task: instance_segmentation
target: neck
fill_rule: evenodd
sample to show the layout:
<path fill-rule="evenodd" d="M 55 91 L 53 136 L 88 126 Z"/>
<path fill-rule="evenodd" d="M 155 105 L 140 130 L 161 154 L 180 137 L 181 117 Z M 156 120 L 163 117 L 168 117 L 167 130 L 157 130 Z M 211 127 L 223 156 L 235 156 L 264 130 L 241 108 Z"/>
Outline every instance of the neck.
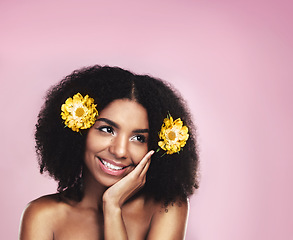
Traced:
<path fill-rule="evenodd" d="M 83 174 L 84 188 L 84 192 L 83 197 L 81 203 L 82 206 L 87 208 L 102 209 L 103 202 L 102 197 L 103 199 L 103 195 L 107 188 L 99 183 L 94 179 L 92 178 L 90 174 L 87 174 L 86 169 Z"/>

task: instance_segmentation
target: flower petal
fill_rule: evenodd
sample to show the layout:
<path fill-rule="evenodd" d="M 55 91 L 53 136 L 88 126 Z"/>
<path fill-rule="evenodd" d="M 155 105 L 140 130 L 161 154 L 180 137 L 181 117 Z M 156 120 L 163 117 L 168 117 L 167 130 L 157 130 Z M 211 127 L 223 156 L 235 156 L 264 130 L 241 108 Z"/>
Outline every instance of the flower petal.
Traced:
<path fill-rule="evenodd" d="M 68 98 L 65 102 L 61 107 L 61 117 L 64 121 L 65 125 L 66 125 L 74 131 L 78 132 L 80 128 L 81 129 L 86 129 L 91 127 L 95 122 L 98 115 L 98 112 L 94 103 L 94 99 L 89 97 L 87 94 L 83 99 L 83 97 L 80 93 L 76 93 L 72 98 Z"/>

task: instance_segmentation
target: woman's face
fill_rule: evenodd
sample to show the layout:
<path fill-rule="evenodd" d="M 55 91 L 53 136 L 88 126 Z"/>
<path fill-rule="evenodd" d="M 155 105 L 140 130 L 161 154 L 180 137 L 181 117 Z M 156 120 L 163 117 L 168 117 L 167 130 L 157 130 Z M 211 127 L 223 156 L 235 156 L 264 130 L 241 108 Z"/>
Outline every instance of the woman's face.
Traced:
<path fill-rule="evenodd" d="M 134 101 L 126 99 L 119 99 L 112 102 L 104 109 L 100 112 L 96 123 L 90 128 L 87 136 L 85 152 L 85 165 L 87 169 L 86 173 L 92 176 L 99 183 L 107 187 L 112 185 L 132 171 L 148 151 L 148 147 L 149 127 L 147 111 L 143 106 Z"/>

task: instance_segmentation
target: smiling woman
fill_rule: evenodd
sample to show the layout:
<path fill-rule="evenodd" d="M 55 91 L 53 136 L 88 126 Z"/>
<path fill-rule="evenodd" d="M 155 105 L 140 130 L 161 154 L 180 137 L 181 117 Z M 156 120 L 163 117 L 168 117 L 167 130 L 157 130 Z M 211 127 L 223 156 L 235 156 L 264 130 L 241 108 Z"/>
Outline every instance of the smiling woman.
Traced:
<path fill-rule="evenodd" d="M 28 205 L 23 214 L 20 233 L 20 240 L 37 239 L 153 239 L 184 239 L 188 210 L 188 198 L 198 186 L 196 177 L 198 161 L 195 138 L 195 129 L 184 101 L 166 82 L 144 75 L 137 75 L 117 67 L 108 67 L 94 66 L 75 71 L 50 90 L 40 114 L 36 128 L 35 138 L 41 173 L 47 171 L 58 183 L 58 193 L 42 197 L 33 201 Z"/>
<path fill-rule="evenodd" d="M 89 129 L 86 142 L 85 153 L 85 167 L 91 174 L 98 184 L 109 187 L 116 183 L 116 182 L 130 173 L 139 163 L 144 156 L 148 151 L 147 141 L 148 137 L 148 118 L 146 110 L 139 104 L 133 101 L 127 100 L 115 100 L 102 110 L 95 124 Z"/>

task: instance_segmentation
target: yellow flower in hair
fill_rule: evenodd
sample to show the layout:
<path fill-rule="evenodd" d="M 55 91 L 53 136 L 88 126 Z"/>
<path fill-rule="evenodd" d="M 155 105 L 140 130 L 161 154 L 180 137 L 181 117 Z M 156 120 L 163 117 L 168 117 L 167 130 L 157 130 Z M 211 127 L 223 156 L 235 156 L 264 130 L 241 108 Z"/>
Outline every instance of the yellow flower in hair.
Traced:
<path fill-rule="evenodd" d="M 159 147 L 166 151 L 167 154 L 171 154 L 179 152 L 185 145 L 188 138 L 189 137 L 188 130 L 187 126 L 184 126 L 183 123 L 180 118 L 179 118 L 174 121 L 172 117 L 169 113 L 169 117 L 165 118 L 163 124 L 159 133 L 159 137 L 162 141 L 158 142 Z"/>
<path fill-rule="evenodd" d="M 79 132 L 80 129 L 87 129 L 91 127 L 95 122 L 98 115 L 98 112 L 94 103 L 94 99 L 89 97 L 87 94 L 84 98 L 80 93 L 78 93 L 73 96 L 73 98 L 69 97 L 61 107 L 62 113 L 61 111 L 61 116 L 64 121 L 65 125 L 70 128 L 74 131 Z"/>

